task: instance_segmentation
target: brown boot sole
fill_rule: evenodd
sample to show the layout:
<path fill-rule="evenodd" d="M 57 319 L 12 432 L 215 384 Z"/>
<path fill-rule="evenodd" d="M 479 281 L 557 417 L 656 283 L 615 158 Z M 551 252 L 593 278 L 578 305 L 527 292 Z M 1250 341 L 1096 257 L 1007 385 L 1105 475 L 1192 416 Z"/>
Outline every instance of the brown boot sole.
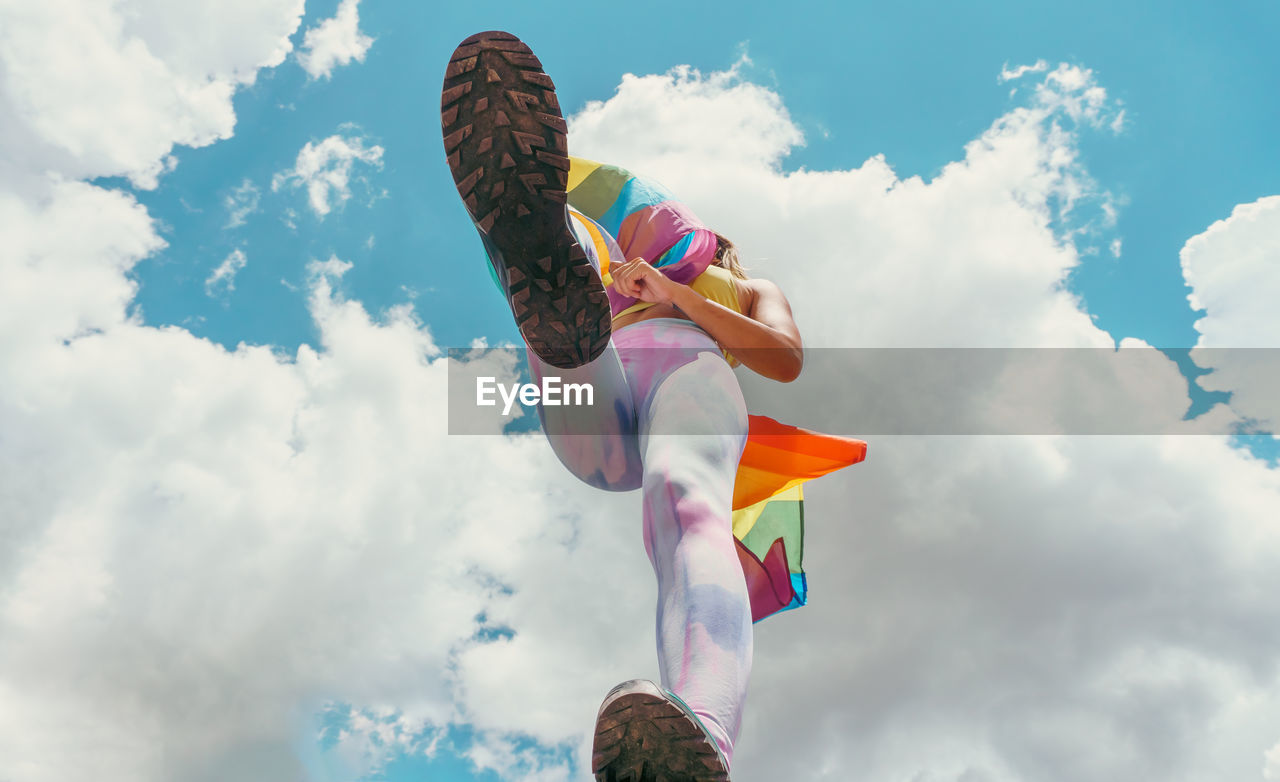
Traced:
<path fill-rule="evenodd" d="M 592 770 L 597 782 L 730 782 L 716 745 L 699 725 L 677 705 L 666 697 L 652 682 L 637 680 L 618 685 L 606 698 L 599 712 L 593 745 Z"/>
<path fill-rule="evenodd" d="M 567 155 L 566 129 L 552 81 L 527 45 L 509 33 L 492 31 L 470 36 L 455 49 L 445 75 L 441 104 L 444 144 L 454 181 L 481 236 L 509 301 L 516 323 L 529 347 L 546 362 L 561 369 L 579 366 L 599 356 L 608 344 L 612 316 L 603 283 L 568 227 L 566 187 L 570 164 Z"/>

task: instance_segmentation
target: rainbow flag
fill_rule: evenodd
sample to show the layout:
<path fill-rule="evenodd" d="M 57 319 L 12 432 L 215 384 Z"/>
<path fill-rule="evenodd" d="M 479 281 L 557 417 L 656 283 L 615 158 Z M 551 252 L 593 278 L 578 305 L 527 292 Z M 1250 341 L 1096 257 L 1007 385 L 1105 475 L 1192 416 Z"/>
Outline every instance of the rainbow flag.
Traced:
<path fill-rule="evenodd" d="M 864 460 L 867 446 L 864 441 L 820 433 L 781 423 L 764 416 L 750 414 L 748 438 L 737 471 L 732 508 L 733 530 L 750 597 L 753 618 L 756 622 L 775 613 L 804 605 L 807 601 L 807 581 L 802 565 L 804 522 L 802 483 Z"/>
<path fill-rule="evenodd" d="M 702 223 L 691 210 L 657 182 L 638 177 L 619 167 L 570 156 L 570 169 L 566 188 L 569 205 L 595 221 L 616 240 L 626 259 L 641 257 L 674 281 L 688 285 L 713 263 L 717 247 L 715 234 Z M 610 285 L 607 289 L 612 312 L 616 315 L 639 300 L 620 294 Z M 600 259 L 602 276 L 608 285 L 608 259 L 605 253 Z"/>

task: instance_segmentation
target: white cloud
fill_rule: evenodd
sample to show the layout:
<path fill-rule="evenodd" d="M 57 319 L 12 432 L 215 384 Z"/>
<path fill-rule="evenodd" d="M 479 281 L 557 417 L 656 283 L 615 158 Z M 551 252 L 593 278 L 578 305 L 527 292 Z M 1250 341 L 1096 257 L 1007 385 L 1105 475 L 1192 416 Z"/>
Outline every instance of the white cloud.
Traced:
<path fill-rule="evenodd" d="M 1126 113 L 1124 109 L 1121 109 L 1115 116 L 1110 125 L 1111 130 L 1116 133 L 1120 133 L 1126 128 Z"/>
<path fill-rule="evenodd" d="M 569 769 L 560 759 L 532 747 L 519 747 L 513 737 L 497 734 L 487 734 L 481 736 L 465 755 L 478 769 L 492 771 L 499 779 L 523 782 L 568 782 L 571 778 Z"/>
<path fill-rule="evenodd" d="M 260 201 L 260 190 L 248 179 L 244 179 L 224 200 L 224 205 L 228 212 L 228 221 L 225 227 L 231 229 L 241 227 L 246 223 L 247 217 L 257 211 Z"/>
<path fill-rule="evenodd" d="M 365 139 L 358 136 L 331 135 L 318 143 L 309 142 L 300 150 L 293 169 L 276 174 L 272 183 L 273 192 L 287 186 L 295 187 L 306 186 L 309 204 L 316 215 L 322 218 L 335 208 L 341 208 L 351 197 L 350 185 L 354 167 L 359 164 L 381 169 L 384 149 L 378 145 L 365 147 Z M 357 177 L 357 181 L 368 182 L 362 177 Z"/>
<path fill-rule="evenodd" d="M 210 296 L 225 295 L 234 291 L 234 283 L 236 274 L 247 265 L 247 257 L 241 249 L 235 249 L 216 267 L 204 283 L 206 294 Z"/>
<path fill-rule="evenodd" d="M 353 60 L 362 62 L 374 39 L 359 31 L 358 6 L 359 0 L 342 0 L 334 17 L 325 20 L 315 27 L 308 29 L 298 55 L 299 62 L 312 79 L 329 78 L 335 67 L 348 64 Z"/>
<path fill-rule="evenodd" d="M 231 135 L 235 119 L 230 97 L 238 85 L 252 82 L 258 69 L 279 64 L 290 50 L 289 37 L 301 21 L 302 0 L 165 3 L 158 0 L 134 0 L 104 4 L 87 4 L 70 0 L 0 6 L 0 69 L 7 75 L 0 83 L 0 113 L 7 118 L 0 141 L 0 178 L 29 190 L 48 171 L 70 177 L 127 176 L 139 187 L 152 188 L 165 168 L 165 158 L 174 145 L 202 146 Z"/>
<path fill-rule="evenodd" d="M 793 146 L 803 143 L 803 135 L 790 119 L 778 94 L 741 78 L 740 67 L 746 60 L 741 60 L 731 70 L 704 75 L 687 65 L 675 68 L 663 75 L 641 76 L 625 74 L 616 96 L 607 102 L 591 101 L 574 119 L 574 133 L 580 138 L 591 138 L 591 148 L 606 152 L 608 161 L 626 166 L 628 160 L 665 161 L 670 158 L 749 163 L 759 161 L 776 166 Z M 635 133 L 635 127 L 662 126 L 663 133 Z M 712 128 L 733 135 L 735 143 L 724 143 L 723 137 L 707 131 Z M 688 122 L 690 116 L 699 116 L 699 122 Z"/>
<path fill-rule="evenodd" d="M 1011 69 L 1009 68 L 1007 62 L 1003 67 L 998 79 L 1000 83 L 1019 79 L 1029 73 L 1038 73 L 1046 71 L 1048 67 L 1047 61 L 1041 59 L 1030 65 L 1021 65 Z"/>
<path fill-rule="evenodd" d="M 1180 252 L 1183 275 L 1192 292 L 1187 296 L 1191 306 L 1207 313 L 1193 324 L 1200 335 L 1191 356 L 1198 365 L 1214 370 L 1196 380 L 1204 389 L 1232 391 L 1230 406 L 1241 416 L 1253 419 L 1267 432 L 1280 432 L 1280 312 L 1275 303 L 1280 300 L 1280 194 L 1236 206 L 1228 218 L 1214 223 L 1204 232 L 1188 240 Z"/>
<path fill-rule="evenodd" d="M 7 249 L 0 257 L 5 301 L 0 310 L 0 346 L 19 355 L 40 349 L 43 340 L 60 340 L 106 328 L 116 323 L 136 292 L 136 284 L 124 274 L 140 258 L 163 247 L 165 243 L 155 234 L 145 210 L 129 195 L 76 182 L 53 184 L 48 195 L 38 199 L 25 198 L 0 189 L 0 221 Z"/>
<path fill-rule="evenodd" d="M 0 446 L 8 543 L 0 561 L 0 776 L 39 781 L 84 777 L 133 780 L 297 777 L 295 750 L 311 712 L 332 698 L 375 710 L 392 706 L 413 725 L 446 724 L 455 712 L 450 687 L 455 656 L 474 645 L 480 617 L 510 598 L 491 584 L 524 582 L 512 570 L 536 572 L 541 563 L 564 557 L 569 537 L 545 535 L 587 516 L 587 491 L 546 493 L 560 469 L 542 458 L 546 447 L 533 439 L 446 438 L 445 368 L 429 335 L 404 307 L 379 322 L 335 291 L 348 264 L 335 258 L 311 265 L 310 303 L 323 343 L 285 359 L 260 346 L 227 351 L 178 328 L 150 328 L 128 319 L 117 284 L 59 290 L 58 279 L 126 277 L 129 266 L 157 242 L 137 242 L 128 230 L 97 233 L 98 253 L 76 254 L 47 229 L 85 191 L 97 195 L 83 207 L 125 230 L 130 217 L 146 227 L 145 214 L 116 195 L 78 184 L 63 204 L 35 216 L 16 214 L 44 244 L 29 246 L 15 264 L 32 266 L 39 284 L 5 289 L 0 307 L 6 314 L 24 297 L 36 313 L 62 296 L 94 319 L 34 321 L 2 344 L 0 406 L 7 434 Z M 504 493 L 476 494 L 472 477 L 502 473 Z M 587 553 L 599 547 L 590 528 L 572 540 Z M 515 548 L 493 552 L 495 538 Z M 117 199 L 123 211 L 102 210 Z"/>
<path fill-rule="evenodd" d="M 1105 89 L 1097 84 L 1090 69 L 1061 62 L 1057 68 L 1046 73 L 1044 79 L 1035 89 L 1036 103 L 1072 120 L 1096 128 L 1106 127 L 1116 131 L 1120 113 L 1119 102 L 1109 99 Z"/>
<path fill-rule="evenodd" d="M 301 748 L 309 779 L 363 779 L 384 771 L 389 762 L 403 755 L 434 755 L 444 732 L 422 717 L 411 717 L 388 708 L 376 709 L 360 709 L 329 703 L 321 714 L 329 722 L 319 731 L 318 742 Z"/>
<path fill-rule="evenodd" d="M 1223 437 L 1189 438 L 873 438 L 868 462 L 809 491 L 811 606 L 760 626 L 747 722 L 735 766 L 735 779 L 953 779 L 1245 778 L 1256 773 L 1256 754 L 1275 742 L 1265 728 L 1280 719 L 1280 688 L 1274 678 L 1277 609 L 1267 600 L 1280 568 L 1280 474 L 1231 448 Z M 701 80 L 677 73 L 628 79 L 612 99 L 571 118 L 570 149 L 577 155 L 617 162 L 658 177 L 740 245 L 754 274 L 776 280 L 788 294 L 807 343 L 814 346 L 1114 346 L 1064 286 L 1081 253 L 1055 226 L 1086 199 L 1114 208 L 1078 162 L 1077 133 L 1115 130 L 1117 106 L 1085 68 L 1064 65 L 1044 72 L 1027 102 L 999 119 L 933 180 L 899 179 L 882 156 L 849 171 L 779 171 L 795 132 L 784 115 L 747 89 L 734 94 L 731 74 Z M 1185 383 L 1171 363 L 1155 354 L 1141 381 L 1161 391 L 1171 409 L 1186 409 Z M 627 141 L 636 117 L 652 117 L 642 140 Z M 717 152 L 715 145 L 737 150 L 744 134 L 748 155 Z M 680 116 L 704 118 L 693 130 Z"/>
<path fill-rule="evenodd" d="M 35 782 L 93 777 L 109 780 L 297 779 L 309 715 L 335 696 L 374 710 L 384 700 L 416 724 L 446 724 L 453 713 L 448 687 L 452 651 L 470 640 L 487 603 L 503 598 L 472 586 L 492 580 L 463 549 L 442 545 L 474 500 L 463 479 L 505 464 L 518 507 L 491 497 L 484 534 L 515 538 L 552 508 L 540 492 L 549 479 L 531 441 L 472 438 L 443 449 L 443 369 L 428 335 L 403 308 L 376 322 L 334 293 L 337 260 L 313 266 L 310 301 L 326 346 L 285 359 L 260 346 L 229 352 L 176 327 L 145 327 L 134 305 L 133 266 L 165 245 L 145 209 L 125 193 L 73 181 L 74 177 L 122 173 L 145 185 L 173 163 L 173 143 L 205 143 L 232 131 L 230 93 L 262 64 L 282 60 L 302 5 L 265 3 L 163 4 L 133 2 L 92 9 L 57 3 L 0 9 L 0 55 L 6 76 L 0 100 L 12 122 L 3 127 L 0 222 L 7 248 L 0 256 L 0 430 L 0 520 L 0 777 Z M 356 487 L 374 472 L 385 482 L 373 496 Z M 386 568 L 383 556 L 418 549 L 413 559 Z M 417 422 L 392 421 L 400 404 L 412 405 Z M 448 479 L 439 468 L 469 463 L 465 472 Z M 524 470 L 534 470 L 528 492 L 515 486 Z M 343 368 L 330 359 L 340 352 L 360 366 Z M 407 452 L 383 438 L 393 427 Z"/>
<path fill-rule="evenodd" d="M 1236 206 L 1228 218 L 1215 222 L 1204 231 L 1186 242 L 1180 253 L 1183 276 L 1192 290 L 1187 299 L 1194 309 L 1208 311 L 1194 326 L 1201 335 L 1196 346 L 1208 348 L 1227 347 L 1280 347 L 1280 313 L 1274 305 L 1280 298 L 1280 194 Z"/>
<path fill-rule="evenodd" d="M 1107 108 L 1088 70 L 1063 66 L 1048 74 L 1028 104 L 1003 116 L 965 148 L 965 159 L 950 164 L 928 185 L 918 177 L 899 180 L 884 157 L 875 156 L 854 170 L 780 172 L 778 164 L 800 137 L 775 93 L 741 81 L 733 71 L 702 78 L 684 68 L 663 76 L 625 77 L 615 97 L 605 104 L 591 104 L 571 120 L 571 151 L 585 157 L 618 163 L 658 178 L 691 203 L 700 216 L 739 243 L 755 273 L 772 278 L 806 302 L 797 315 L 809 346 L 1112 347 L 1115 341 L 1096 328 L 1064 285 L 1069 271 L 1080 261 L 1076 249 L 1053 236 L 1052 223 L 1083 198 L 1103 199 L 1076 158 L 1075 132 L 1063 126 L 1071 117 L 1106 117 Z M 637 137 L 632 131 L 640 117 L 646 117 L 650 131 Z M 889 291 L 911 291 L 909 296 L 887 295 Z"/>
<path fill-rule="evenodd" d="M 1275 782 L 1280 780 L 1280 743 L 1278 743 L 1267 751 L 1264 759 L 1265 765 L 1264 767 L 1263 778 L 1269 782 Z"/>

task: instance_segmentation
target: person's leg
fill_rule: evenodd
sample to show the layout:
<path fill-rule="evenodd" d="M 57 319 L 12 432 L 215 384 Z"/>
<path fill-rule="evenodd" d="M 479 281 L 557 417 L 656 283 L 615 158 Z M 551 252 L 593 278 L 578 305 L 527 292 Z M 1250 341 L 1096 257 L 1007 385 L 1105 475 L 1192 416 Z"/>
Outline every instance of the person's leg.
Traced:
<path fill-rule="evenodd" d="M 526 348 L 526 357 L 533 381 L 541 385 L 544 378 L 559 377 L 561 385 L 586 384 L 591 388 L 591 405 L 537 406 L 543 431 L 560 461 L 578 478 L 595 487 L 615 491 L 628 491 L 641 487 L 642 466 L 638 446 L 636 410 L 631 388 L 615 345 L 611 340 L 601 355 L 584 365 L 569 369 L 557 368 L 542 360 L 533 350 Z M 601 256 L 609 257 L 612 264 L 620 262 L 621 252 L 612 238 L 598 228 L 600 242 L 595 240 L 586 226 L 586 218 L 572 210 L 569 226 L 591 265 L 598 272 L 601 266 Z"/>
<path fill-rule="evenodd" d="M 546 362 L 557 367 L 579 367 L 604 353 L 611 328 L 610 302 L 599 274 L 590 267 L 566 220 L 568 160 L 566 130 L 553 83 L 532 51 L 513 34 L 491 30 L 468 37 L 455 49 L 446 70 L 441 98 L 441 118 L 446 159 L 459 193 L 492 262 L 495 279 L 507 299 L 517 326 L 528 345 Z"/>
<path fill-rule="evenodd" d="M 597 359 L 575 369 L 559 369 L 546 364 L 533 351 L 526 348 L 526 354 L 533 382 L 541 385 L 544 378 L 558 377 L 562 388 L 572 384 L 585 384 L 591 387 L 592 405 L 538 405 L 537 409 L 543 432 L 558 458 L 572 474 L 594 487 L 614 491 L 630 491 L 641 487 L 642 465 L 638 445 L 634 401 L 616 349 L 611 344 Z"/>
<path fill-rule="evenodd" d="M 731 527 L 731 503 L 738 462 L 746 440 L 747 414 L 737 379 L 710 337 L 692 323 L 662 319 L 638 323 L 614 336 L 637 396 L 643 465 L 643 509 L 645 545 L 658 579 L 657 638 L 662 685 L 685 701 L 702 721 L 729 762 L 740 727 L 752 659 L 752 620 L 749 599 Z"/>
<path fill-rule="evenodd" d="M 745 440 L 746 418 L 737 384 L 713 341 L 702 332 L 704 350 L 676 366 L 660 355 L 652 367 L 609 344 L 611 324 L 608 299 L 598 269 L 585 262 L 583 241 L 564 216 L 568 170 L 566 131 L 551 82 L 528 47 L 507 33 L 487 32 L 467 38 L 453 53 L 442 92 L 442 125 L 450 169 L 527 345 L 534 351 L 529 364 L 536 379 L 555 375 L 567 382 L 591 382 L 597 397 L 594 408 L 538 408 L 544 429 L 557 455 L 576 476 L 605 488 L 635 488 L 643 478 L 646 544 L 659 580 L 659 649 L 663 682 L 689 703 L 727 757 L 737 731 L 750 661 L 750 610 L 728 520 L 737 461 Z M 689 718 L 662 708 L 661 723 L 681 734 L 647 732 L 658 724 L 650 721 L 633 736 L 657 739 L 623 744 L 643 767 L 656 752 L 675 764 L 701 763 L 715 749 Z M 632 700 L 607 716 L 614 728 L 597 720 L 597 741 L 606 736 L 616 754 L 629 727 L 619 711 L 672 702 Z M 696 779 L 727 779 L 723 768 L 711 775 L 698 771 Z M 695 752 L 688 741 L 685 730 L 699 734 Z M 623 330 L 622 334 L 659 321 L 646 321 Z"/>

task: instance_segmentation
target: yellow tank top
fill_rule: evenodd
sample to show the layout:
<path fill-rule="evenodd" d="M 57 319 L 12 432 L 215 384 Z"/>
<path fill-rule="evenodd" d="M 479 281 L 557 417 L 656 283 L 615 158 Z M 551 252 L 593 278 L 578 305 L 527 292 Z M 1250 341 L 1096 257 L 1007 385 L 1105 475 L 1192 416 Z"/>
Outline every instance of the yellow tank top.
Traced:
<path fill-rule="evenodd" d="M 730 271 L 720 266 L 712 265 L 690 283 L 689 287 L 703 297 L 720 304 L 733 311 L 742 314 L 742 310 L 734 280 Z M 654 302 L 638 302 L 614 315 L 614 320 L 624 315 L 642 310 L 653 306 Z M 721 350 L 731 367 L 740 363 L 726 351 Z"/>

